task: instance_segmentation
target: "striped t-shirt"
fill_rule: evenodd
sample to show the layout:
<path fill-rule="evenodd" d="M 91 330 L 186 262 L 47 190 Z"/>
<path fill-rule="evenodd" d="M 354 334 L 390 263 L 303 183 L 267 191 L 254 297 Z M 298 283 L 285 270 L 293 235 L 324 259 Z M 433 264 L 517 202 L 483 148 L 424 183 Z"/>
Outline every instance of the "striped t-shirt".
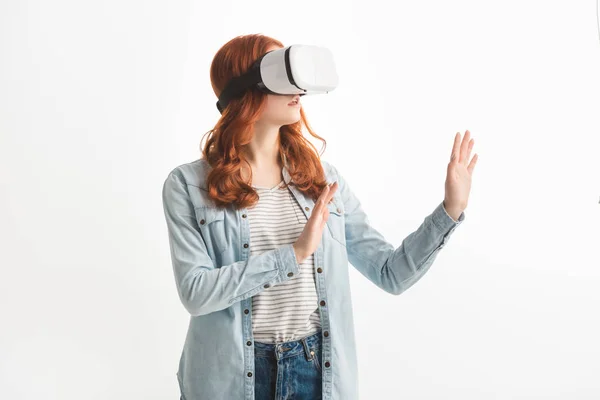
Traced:
<path fill-rule="evenodd" d="M 312 254 L 299 264 L 299 273 L 288 281 L 273 285 L 252 297 L 252 325 L 254 340 L 265 343 L 280 343 L 299 339 L 317 332 L 320 328 L 320 314 L 316 289 L 313 256 Z M 250 228 L 251 256 L 288 244 L 293 244 L 302 232 L 307 221 L 301 207 L 283 181 L 272 188 L 253 186 L 259 196 L 259 201 L 253 207 L 247 208 Z"/>

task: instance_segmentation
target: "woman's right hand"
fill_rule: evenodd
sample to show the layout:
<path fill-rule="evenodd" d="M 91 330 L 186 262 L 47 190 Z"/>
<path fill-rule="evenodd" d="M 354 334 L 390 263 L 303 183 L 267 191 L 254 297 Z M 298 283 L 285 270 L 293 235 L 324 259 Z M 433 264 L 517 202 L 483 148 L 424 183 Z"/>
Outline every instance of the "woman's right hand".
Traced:
<path fill-rule="evenodd" d="M 326 186 L 315 204 L 313 211 L 302 232 L 296 241 L 293 246 L 299 263 L 316 251 L 322 238 L 322 233 L 329 216 L 329 211 L 327 205 L 337 190 L 338 185 L 337 181 L 330 185 Z"/>

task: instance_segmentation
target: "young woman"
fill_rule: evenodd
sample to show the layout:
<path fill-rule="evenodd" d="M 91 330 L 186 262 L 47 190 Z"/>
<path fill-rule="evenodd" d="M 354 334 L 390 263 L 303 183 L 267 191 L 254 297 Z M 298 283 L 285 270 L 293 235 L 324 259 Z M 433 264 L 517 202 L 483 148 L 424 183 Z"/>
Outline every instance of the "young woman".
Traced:
<path fill-rule="evenodd" d="M 173 168 L 164 182 L 162 194 L 175 281 L 180 300 L 191 316 L 177 374 L 182 400 L 316 399 L 351 400 L 358 398 L 358 383 L 352 302 L 348 273 L 349 263 L 373 283 L 388 293 L 399 295 L 419 280 L 429 268 L 455 229 L 463 220 L 477 155 L 467 164 L 473 144 L 468 130 L 463 141 L 456 135 L 445 182 L 445 198 L 396 249 L 370 223 L 357 196 L 335 166 L 319 157 L 315 148 L 303 135 L 302 128 L 324 142 L 308 125 L 298 95 L 266 95 L 253 87 L 226 106 L 202 150 L 202 158 Z M 259 34 L 235 37 L 215 54 L 210 71 L 212 86 L 217 97 L 231 78 L 241 75 L 264 53 L 284 47 L 282 42 Z M 392 199 L 382 204 L 394 210 Z"/>

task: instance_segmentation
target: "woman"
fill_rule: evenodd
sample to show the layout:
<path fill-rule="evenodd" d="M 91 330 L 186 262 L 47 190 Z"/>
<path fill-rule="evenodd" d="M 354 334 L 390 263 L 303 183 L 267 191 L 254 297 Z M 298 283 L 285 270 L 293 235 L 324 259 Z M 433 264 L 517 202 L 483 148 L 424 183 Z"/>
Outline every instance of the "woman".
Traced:
<path fill-rule="evenodd" d="M 271 95 L 250 88 L 240 97 L 229 102 L 202 150 L 203 158 L 175 167 L 165 180 L 162 193 L 175 281 L 180 299 L 191 317 L 177 375 L 182 399 L 192 400 L 211 399 L 321 399 L 350 400 L 358 398 L 357 362 L 348 269 L 348 262 L 377 286 L 392 294 L 399 295 L 424 275 L 455 229 L 464 219 L 472 175 L 477 156 L 467 165 L 473 143 L 467 130 L 463 141 L 456 135 L 447 172 L 445 198 L 414 232 L 407 236 L 396 249 L 370 223 L 358 199 L 336 167 L 319 157 L 313 145 L 301 134 L 304 125 L 312 136 L 324 141 L 309 128 L 298 95 Z M 215 54 L 210 72 L 213 89 L 217 98 L 229 80 L 246 72 L 253 62 L 268 51 L 284 47 L 281 42 L 263 35 L 243 35 L 230 40 Z"/>

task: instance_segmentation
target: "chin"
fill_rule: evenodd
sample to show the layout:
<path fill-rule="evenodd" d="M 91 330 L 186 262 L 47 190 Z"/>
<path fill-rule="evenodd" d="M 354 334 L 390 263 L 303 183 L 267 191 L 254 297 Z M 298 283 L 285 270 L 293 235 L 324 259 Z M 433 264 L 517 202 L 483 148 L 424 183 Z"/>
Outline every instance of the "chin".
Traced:
<path fill-rule="evenodd" d="M 296 109 L 298 110 L 294 110 L 290 119 L 292 122 L 289 123 L 295 123 L 301 120 L 301 118 L 300 109 Z"/>

